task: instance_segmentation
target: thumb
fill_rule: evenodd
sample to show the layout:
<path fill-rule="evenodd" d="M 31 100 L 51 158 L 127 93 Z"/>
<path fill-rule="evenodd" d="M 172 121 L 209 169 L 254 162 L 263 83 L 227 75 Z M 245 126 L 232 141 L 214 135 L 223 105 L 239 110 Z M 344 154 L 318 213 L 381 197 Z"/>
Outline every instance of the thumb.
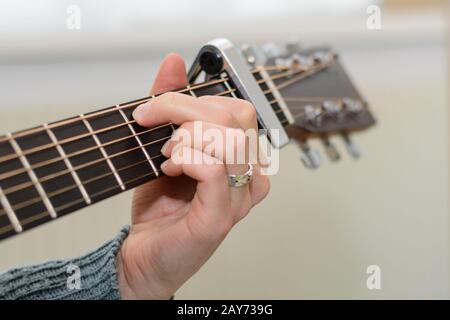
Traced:
<path fill-rule="evenodd" d="M 151 94 L 157 94 L 181 88 L 188 84 L 185 65 L 183 58 L 179 54 L 173 53 L 169 53 L 164 59 L 161 64 L 157 75 L 154 83 L 150 91 Z"/>

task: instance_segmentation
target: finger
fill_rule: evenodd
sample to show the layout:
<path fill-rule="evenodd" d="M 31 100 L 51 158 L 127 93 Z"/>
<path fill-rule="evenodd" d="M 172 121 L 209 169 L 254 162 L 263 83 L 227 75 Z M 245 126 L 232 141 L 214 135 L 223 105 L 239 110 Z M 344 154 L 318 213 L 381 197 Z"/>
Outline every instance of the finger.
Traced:
<path fill-rule="evenodd" d="M 229 225 L 233 220 L 232 214 L 230 208 L 230 199 L 225 166 L 217 159 L 205 154 L 198 150 L 183 146 L 181 146 L 173 150 L 173 156 L 164 162 L 161 166 L 162 171 L 169 176 L 175 176 L 186 175 L 197 181 L 197 189 L 196 194 L 191 206 L 192 210 L 195 216 L 189 218 L 196 220 L 195 225 L 202 230 L 203 235 L 216 229 L 222 225 Z M 203 159 L 203 163 L 192 163 L 192 157 Z M 173 161 L 177 157 L 182 161 Z"/>
<path fill-rule="evenodd" d="M 212 123 L 197 121 L 192 122 L 186 122 L 177 129 L 171 139 L 167 141 L 161 149 L 161 153 L 166 157 L 170 157 L 174 149 L 181 145 L 196 149 L 218 159 L 227 165 L 227 172 L 233 174 L 243 174 L 248 170 L 249 156 L 249 149 L 247 137 L 242 129 L 238 128 L 229 128 Z"/>
<path fill-rule="evenodd" d="M 244 130 L 253 129 L 257 130 L 257 119 L 255 106 L 246 100 L 228 97 L 207 95 L 209 96 L 205 96 L 199 97 L 199 99 L 210 103 L 215 105 L 220 108 L 225 109 L 233 115 L 236 120 Z"/>
<path fill-rule="evenodd" d="M 183 58 L 179 55 L 175 53 L 169 53 L 164 59 L 161 64 L 153 85 L 150 91 L 150 94 L 154 95 L 172 90 L 180 89 L 188 84 L 185 65 Z"/>
<path fill-rule="evenodd" d="M 150 127 L 170 122 L 180 125 L 185 122 L 198 120 L 202 121 L 206 121 L 223 125 L 227 127 L 239 127 L 239 124 L 229 111 L 224 109 L 220 109 L 208 102 L 188 95 L 172 92 L 168 92 L 157 97 L 144 104 L 140 105 L 133 113 L 134 118 L 141 126 Z"/>

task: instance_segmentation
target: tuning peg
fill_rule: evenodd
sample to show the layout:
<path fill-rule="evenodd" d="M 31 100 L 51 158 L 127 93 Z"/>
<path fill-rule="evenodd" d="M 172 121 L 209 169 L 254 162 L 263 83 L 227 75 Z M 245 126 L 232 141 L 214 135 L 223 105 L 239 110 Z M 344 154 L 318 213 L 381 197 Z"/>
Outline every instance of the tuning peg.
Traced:
<path fill-rule="evenodd" d="M 275 43 L 271 42 L 267 43 L 262 46 L 262 51 L 268 59 L 274 58 L 278 57 L 282 55 L 282 51 Z"/>
<path fill-rule="evenodd" d="M 352 157 L 356 159 L 360 157 L 361 155 L 360 149 L 359 148 L 355 143 L 348 135 L 349 134 L 344 133 L 343 135 L 342 133 L 343 140 L 345 144 L 346 148 L 348 152 Z"/>
<path fill-rule="evenodd" d="M 342 112 L 343 108 L 342 102 L 339 100 L 324 100 L 322 104 L 323 109 L 324 109 L 328 116 L 334 118 L 337 122 L 341 122 L 343 119 L 344 113 Z"/>
<path fill-rule="evenodd" d="M 338 162 L 336 161 L 340 160 L 340 155 L 336 147 L 329 139 L 329 138 L 325 136 L 326 137 L 322 137 L 322 142 L 324 146 L 326 153 L 331 162 Z"/>
<path fill-rule="evenodd" d="M 255 46 L 251 45 L 245 44 L 241 47 L 241 52 L 249 64 L 255 66 L 260 65 L 264 65 L 266 62 L 266 58 L 264 54 L 260 49 Z"/>
<path fill-rule="evenodd" d="M 305 120 L 306 118 L 307 122 L 316 127 L 317 127 L 321 126 L 323 118 L 324 112 L 322 111 L 322 107 L 319 105 L 315 105 L 309 104 L 304 107 Z"/>
<path fill-rule="evenodd" d="M 322 160 L 319 152 L 311 148 L 308 143 L 305 141 L 303 142 L 299 142 L 298 144 L 302 152 L 302 154 L 300 158 L 305 167 L 309 169 L 315 169 L 319 168 L 322 162 Z"/>
<path fill-rule="evenodd" d="M 343 98 L 343 103 L 345 108 L 349 113 L 355 117 L 358 117 L 364 110 L 364 104 L 362 101 L 346 97 Z"/>

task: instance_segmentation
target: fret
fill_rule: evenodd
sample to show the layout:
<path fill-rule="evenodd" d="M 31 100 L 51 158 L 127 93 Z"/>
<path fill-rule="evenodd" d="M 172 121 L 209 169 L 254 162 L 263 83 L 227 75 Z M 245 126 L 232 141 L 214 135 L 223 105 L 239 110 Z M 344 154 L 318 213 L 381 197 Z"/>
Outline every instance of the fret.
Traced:
<path fill-rule="evenodd" d="M 47 211 L 46 207 L 35 186 L 21 162 L 19 158 L 16 157 L 2 162 L 0 166 L 0 176 L 4 176 L 5 173 L 13 171 L 19 171 L 22 173 L 5 178 L 0 179 L 0 186 L 12 209 L 15 213 L 19 221 L 28 217 L 36 212 Z M 3 143 L 0 143 L 0 150 L 4 150 L 7 149 L 14 152 L 12 147 L 9 142 L 7 144 Z M 21 205 L 30 199 L 34 200 L 33 205 L 29 207 L 25 208 Z"/>
<path fill-rule="evenodd" d="M 101 133 L 97 135 L 115 168 L 124 183 L 125 188 L 127 188 L 125 181 L 133 179 L 149 172 L 153 172 L 157 177 L 157 167 L 152 158 L 155 154 L 150 154 L 150 149 L 142 139 L 141 133 L 136 130 L 136 126 L 130 125 L 135 121 L 125 120 L 123 116 L 115 106 L 112 111 L 107 115 L 91 118 L 89 121 L 94 130 L 99 130 L 106 128 L 114 127 L 115 128 Z M 131 108 L 123 108 L 126 119 L 132 119 Z M 123 169 L 131 164 L 138 164 L 130 169 Z M 144 153 L 142 147 L 144 147 L 149 158 Z M 149 128 L 143 128 L 144 131 L 149 131 Z M 150 162 L 154 163 L 152 167 Z M 118 125 L 126 123 L 121 126 Z"/>
<path fill-rule="evenodd" d="M 224 85 L 223 80 L 219 82 L 209 86 L 203 86 L 196 88 L 191 88 L 191 89 L 197 97 L 208 95 L 218 95 L 222 94 L 228 90 L 226 86 Z"/>
<path fill-rule="evenodd" d="M 187 88 L 190 95 L 195 98 L 196 97 L 197 97 L 193 90 L 192 89 L 190 85 L 187 85 L 186 89 Z"/>
<path fill-rule="evenodd" d="M 254 76 L 270 104 L 278 119 L 284 127 L 285 126 L 294 123 L 294 119 L 283 98 L 277 88 L 276 85 L 272 79 L 270 74 L 263 68 L 259 68 L 258 72 L 254 72 Z M 276 71 L 272 71 L 272 74 L 276 74 Z"/>
<path fill-rule="evenodd" d="M 227 77 L 224 73 L 223 75 L 222 73 L 221 78 L 224 79 L 224 84 L 228 91 L 230 91 L 230 95 L 235 98 L 237 98 L 237 97 L 227 79 Z"/>
<path fill-rule="evenodd" d="M 11 224 L 11 225 L 17 233 L 19 233 L 23 231 L 23 229 L 19 221 L 6 196 L 2 190 L 1 186 L 0 189 L 0 202 L 3 208 L 3 210 L 8 218 Z"/>
<path fill-rule="evenodd" d="M 101 146 L 102 144 L 98 137 L 95 133 L 93 133 L 94 130 L 88 120 L 84 119 L 83 118 L 83 122 L 89 131 L 92 135 L 92 137 L 99 148 L 108 165 L 113 173 L 119 185 L 122 190 L 125 190 L 125 187 L 111 160 L 109 158 L 108 160 L 108 155 L 105 150 L 105 148 Z M 84 118 L 84 115 L 80 115 L 80 117 Z"/>
<path fill-rule="evenodd" d="M 140 138 L 137 134 L 134 128 L 129 122 L 132 118 L 128 118 L 124 111 L 117 105 L 116 107 L 123 118 L 125 122 L 127 122 L 130 130 L 134 136 L 141 149 L 152 168 L 152 169 L 156 176 L 160 175 L 159 174 L 157 169 L 150 157 L 147 151 L 144 147 L 142 142 Z"/>
<path fill-rule="evenodd" d="M 0 240 L 12 235 L 32 228 L 71 212 L 147 182 L 162 174 L 160 167 L 166 159 L 161 153 L 162 146 L 172 135 L 177 127 L 170 123 L 153 128 L 143 128 L 132 119 L 132 111 L 141 103 L 148 101 L 152 96 L 78 116 L 0 137 Z M 225 95 L 234 96 L 232 84 L 224 78 L 214 80 L 208 85 L 192 85 L 178 91 L 197 97 L 204 95 Z"/>
<path fill-rule="evenodd" d="M 14 150 L 17 154 L 23 166 L 26 170 L 30 178 L 43 201 L 47 210 L 49 214 L 52 218 L 56 218 L 57 214 L 45 191 L 39 181 L 35 173 L 32 169 L 28 160 L 22 153 L 22 150 L 16 140 L 12 137 L 11 133 L 6 136 L 9 137 L 9 141 Z"/>
<path fill-rule="evenodd" d="M 161 163 L 167 159 L 163 156 L 159 156 L 162 154 L 160 152 L 163 145 L 172 135 L 176 128 L 173 124 L 165 125 L 161 125 L 157 127 L 151 129 L 147 128 L 141 126 L 135 122 L 130 124 L 134 131 L 138 135 L 141 142 L 146 150 L 149 157 L 153 159 L 154 166 L 159 170 Z M 124 113 L 128 119 L 132 119 L 133 109 L 122 109 Z"/>
<path fill-rule="evenodd" d="M 43 124 L 44 128 L 46 128 L 46 131 L 51 140 L 56 146 L 56 148 L 59 154 L 63 159 L 64 162 L 77 186 L 83 197 L 86 203 L 86 204 L 90 204 L 91 200 L 78 175 L 74 169 L 72 165 L 63 148 L 59 145 L 58 140 L 55 135 L 52 131 L 48 126 L 47 124 Z"/>
<path fill-rule="evenodd" d="M 60 212 L 56 209 L 60 204 L 73 199 L 83 198 L 81 191 L 77 188 L 77 184 L 64 160 L 49 133 L 45 130 L 45 126 L 41 126 L 42 130 L 34 130 L 32 134 L 28 135 L 20 135 L 15 140 L 22 150 L 22 154 L 27 154 L 26 158 L 40 183 L 53 207 L 59 216 L 65 214 L 65 212 Z M 41 201 L 41 197 L 33 182 L 29 177 L 20 162 L 16 160 L 16 164 L 10 172 L 16 172 L 14 175 L 7 179 L 3 179 L 4 191 L 8 193 L 8 196 L 21 221 L 34 221 L 32 217 L 36 212 L 47 211 L 45 204 Z M 24 172 L 19 174 L 17 172 Z"/>

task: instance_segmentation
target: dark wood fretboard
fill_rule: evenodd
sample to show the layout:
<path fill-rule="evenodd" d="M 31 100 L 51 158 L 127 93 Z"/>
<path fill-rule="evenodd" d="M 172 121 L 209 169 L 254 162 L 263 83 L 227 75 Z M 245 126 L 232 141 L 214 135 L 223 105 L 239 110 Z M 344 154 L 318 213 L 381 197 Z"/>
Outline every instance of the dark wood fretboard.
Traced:
<path fill-rule="evenodd" d="M 165 159 L 160 152 L 162 146 L 171 136 L 175 128 L 171 123 L 152 128 L 141 127 L 133 119 L 132 112 L 139 105 L 154 97 L 140 99 L 27 130 L 5 135 L 0 137 L 0 240 L 42 224 L 46 222 L 140 185 L 161 175 L 160 166 Z M 176 91 L 197 97 L 205 95 L 217 95 L 235 97 L 239 95 L 231 82 L 224 78 L 190 86 Z"/>

